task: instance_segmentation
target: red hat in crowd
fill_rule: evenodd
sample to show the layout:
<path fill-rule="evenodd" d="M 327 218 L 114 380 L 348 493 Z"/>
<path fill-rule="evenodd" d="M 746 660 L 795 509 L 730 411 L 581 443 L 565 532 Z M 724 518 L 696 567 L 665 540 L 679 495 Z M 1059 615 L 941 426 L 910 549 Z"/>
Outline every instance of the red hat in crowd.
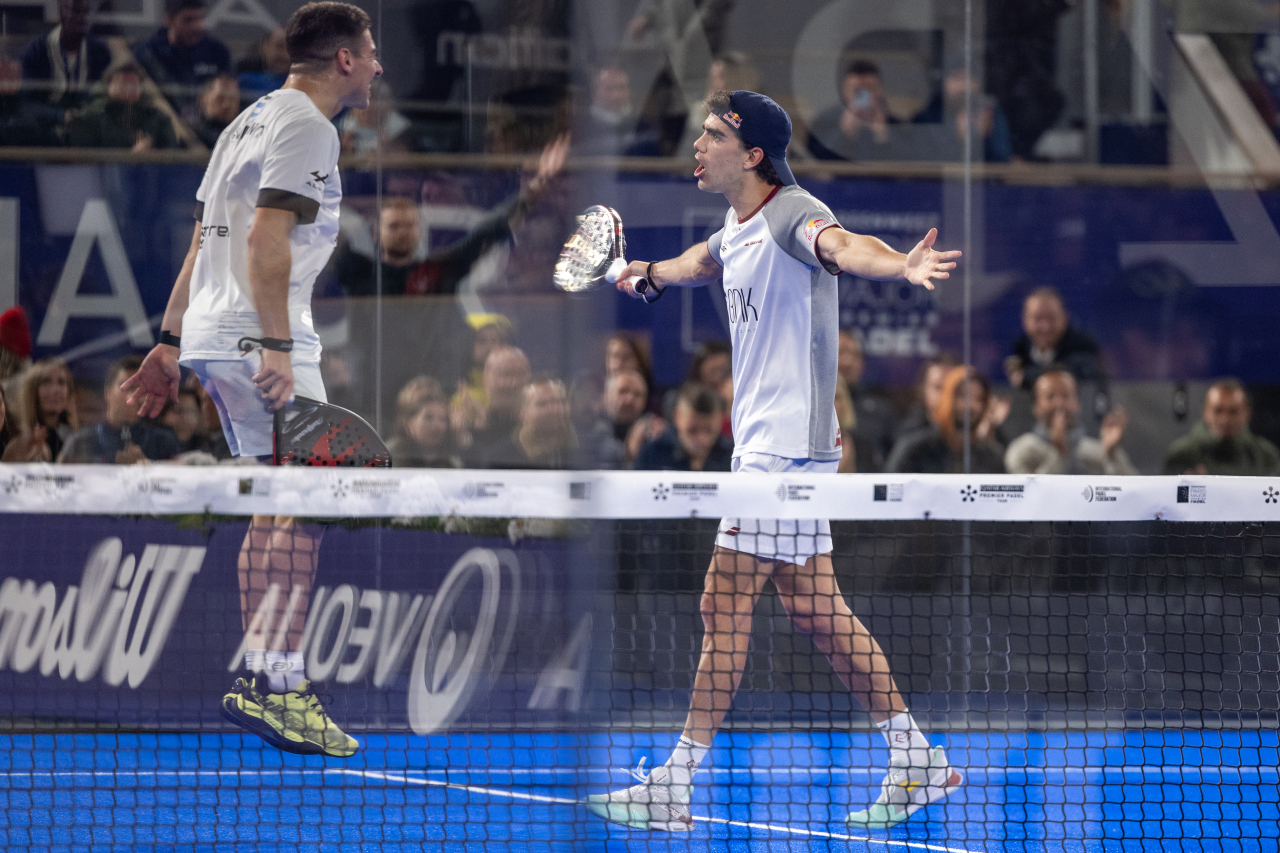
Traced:
<path fill-rule="evenodd" d="M 30 355 L 32 348 L 32 340 L 29 326 L 25 313 L 21 307 L 14 306 L 0 314 L 0 347 L 9 351 L 21 359 L 25 359 Z"/>

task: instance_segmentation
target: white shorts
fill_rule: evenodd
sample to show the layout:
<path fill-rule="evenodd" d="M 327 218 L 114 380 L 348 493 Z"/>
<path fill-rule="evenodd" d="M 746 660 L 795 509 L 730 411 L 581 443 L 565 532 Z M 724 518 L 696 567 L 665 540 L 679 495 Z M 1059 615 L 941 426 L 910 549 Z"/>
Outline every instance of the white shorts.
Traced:
<path fill-rule="evenodd" d="M 204 389 L 209 394 L 217 408 L 230 452 L 237 457 L 270 457 L 273 452 L 274 414 L 267 409 L 262 393 L 251 379 L 261 365 L 260 357 L 251 356 L 232 360 L 193 360 L 190 365 Z M 292 364 L 295 394 L 322 402 L 327 400 L 318 363 L 296 363 Z"/>
<path fill-rule="evenodd" d="M 719 547 L 750 554 L 760 558 L 800 564 L 817 555 L 832 552 L 832 543 L 829 520 L 802 520 L 723 518 L 720 524 L 716 542 Z M 807 459 L 792 459 L 759 453 L 747 453 L 732 459 L 732 472 L 781 474 L 788 473 L 836 473 L 840 461 L 818 461 Z"/>

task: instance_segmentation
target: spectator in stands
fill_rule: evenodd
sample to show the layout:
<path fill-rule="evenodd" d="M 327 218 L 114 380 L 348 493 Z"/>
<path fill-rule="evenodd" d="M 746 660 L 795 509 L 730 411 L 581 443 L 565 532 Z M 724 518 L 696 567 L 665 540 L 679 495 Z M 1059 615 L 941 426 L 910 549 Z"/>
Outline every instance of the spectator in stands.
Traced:
<path fill-rule="evenodd" d="M 721 434 L 720 428 L 725 409 L 723 400 L 715 389 L 702 383 L 690 382 L 682 386 L 673 415 L 673 425 L 656 438 L 645 443 L 636 458 L 634 467 L 639 470 L 712 471 L 730 471 L 733 453 L 733 442 Z"/>
<path fill-rule="evenodd" d="M 573 427 L 579 439 L 582 457 L 586 467 L 597 469 L 620 469 L 628 466 L 623 442 L 615 438 L 612 422 L 605 416 L 604 401 L 606 385 L 602 375 L 595 373 L 582 373 L 575 379 L 570 389 L 570 410 Z"/>
<path fill-rule="evenodd" d="M 927 153 L 931 159 L 958 161 L 963 158 L 965 139 L 969 126 L 973 127 L 974 158 L 990 162 L 1009 162 L 1012 152 L 1009 122 L 997 99 L 984 92 L 981 79 L 977 74 L 966 72 L 963 54 L 953 54 L 947 59 L 941 93 L 913 120 L 918 124 L 940 124 L 939 132 Z M 966 112 L 966 95 L 970 109 Z"/>
<path fill-rule="evenodd" d="M 65 442 L 80 426 L 76 408 L 74 382 L 67 364 L 55 358 L 38 362 L 25 374 L 20 411 L 22 431 L 41 434 L 48 445 L 52 459 L 57 459 Z"/>
<path fill-rule="evenodd" d="M 1068 370 L 1052 366 L 1040 375 L 1034 386 L 1033 413 L 1037 422 L 1034 430 L 1013 440 L 1005 453 L 1005 467 L 1010 474 L 1081 474 L 1130 475 L 1138 473 L 1120 444 L 1127 425 L 1127 416 L 1123 408 L 1117 408 L 1103 419 L 1098 440 L 1086 435 L 1077 422 L 1080 408 L 1075 379 Z"/>
<path fill-rule="evenodd" d="M 42 431 L 29 430 L 24 432 L 20 427 L 14 411 L 9 407 L 3 385 L 0 383 L 0 462 L 51 462 L 52 458 Z"/>
<path fill-rule="evenodd" d="M 703 133 L 702 125 L 708 114 L 704 100 L 719 91 L 744 90 L 762 92 L 759 73 L 747 55 L 736 51 L 728 51 L 719 55 L 709 66 L 706 91 L 693 103 L 689 103 L 684 135 L 674 153 L 681 155 L 691 152 L 696 141 Z"/>
<path fill-rule="evenodd" d="M 397 396 L 397 415 L 393 434 L 387 445 L 395 467 L 452 468 L 462 467 L 453 444 L 450 429 L 450 413 L 449 404 L 439 383 L 429 376 L 417 376 L 405 385 Z"/>
<path fill-rule="evenodd" d="M 179 454 L 203 449 L 205 438 L 201 432 L 201 423 L 200 397 L 195 390 L 189 386 L 180 387 L 177 400 L 168 405 L 158 421 L 173 432 L 178 441 Z"/>
<path fill-rule="evenodd" d="M 944 352 L 929 358 L 921 370 L 916 385 L 915 401 L 907 414 L 898 425 L 895 437 L 895 443 L 904 436 L 922 429 L 934 423 L 933 418 L 941 399 L 942 390 L 948 373 L 959 364 L 957 359 L 949 353 Z"/>
<path fill-rule="evenodd" d="M 194 393 L 199 401 L 199 412 L 200 424 L 197 433 L 200 441 L 193 449 L 207 454 L 219 462 L 233 459 L 224 433 L 220 415 L 216 404 L 193 374 L 183 383 L 182 390 Z"/>
<path fill-rule="evenodd" d="M 488 460 L 497 446 L 509 441 L 520 422 L 520 414 L 525 387 L 529 381 L 531 372 L 528 359 L 524 352 L 513 346 L 501 346 L 493 350 L 486 360 L 484 374 L 485 406 L 478 406 L 470 395 L 458 395 L 451 409 L 451 425 L 466 462 L 471 466 Z"/>
<path fill-rule="evenodd" d="M 640 121 L 633 109 L 629 78 L 626 71 L 616 66 L 603 66 L 596 71 L 591 83 L 591 101 L 584 114 L 576 119 L 574 133 L 575 153 L 587 155 L 656 156 L 659 152 L 659 136 L 657 131 Z"/>
<path fill-rule="evenodd" d="M 626 442 L 631 431 L 645 414 L 648 401 L 648 386 L 641 374 L 634 370 L 622 370 L 607 378 L 603 398 L 603 415 L 608 421 L 614 436 L 619 441 Z"/>
<path fill-rule="evenodd" d="M 241 61 L 236 67 L 238 86 L 247 98 L 255 99 L 282 87 L 287 78 L 291 63 L 287 49 L 285 28 L 277 27 L 265 36 L 258 45 L 255 54 Z"/>
<path fill-rule="evenodd" d="M 111 63 L 111 53 L 105 41 L 89 34 L 88 15 L 91 9 L 88 0 L 58 0 L 59 24 L 46 35 L 39 37 L 29 44 L 23 53 L 21 63 L 25 87 L 34 101 L 49 108 L 46 118 L 52 121 L 49 129 L 64 127 L 74 112 L 88 105 L 95 84 L 101 80 Z"/>
<path fill-rule="evenodd" d="M 151 104 L 143 92 L 141 74 L 137 66 L 127 62 L 107 72 L 106 78 L 106 93 L 73 119 L 67 131 L 67 144 L 77 147 L 127 148 L 135 152 L 176 147 L 177 142 L 172 123 L 166 115 Z"/>
<path fill-rule="evenodd" d="M 133 51 L 138 62 L 179 113 L 192 112 L 199 86 L 209 79 L 231 71 L 231 54 L 225 44 L 208 34 L 206 26 L 206 0 L 165 0 L 165 25 L 150 38 L 134 46 Z"/>
<path fill-rule="evenodd" d="M 606 378 L 625 370 L 633 370 L 641 374 L 649 388 L 653 387 L 651 363 L 645 346 L 638 337 L 619 331 L 610 336 L 606 344 L 605 353 L 605 374 Z"/>
<path fill-rule="evenodd" d="M 0 55 L 0 144 L 18 146 L 50 146 L 61 144 L 58 134 L 61 124 L 51 118 L 54 113 L 38 104 L 24 91 L 22 68 L 18 61 Z"/>
<path fill-rule="evenodd" d="M 981 64 L 986 70 L 986 89 L 1007 112 L 1009 129 L 1008 147 L 1012 156 L 1021 160 L 1032 159 L 1036 144 L 1042 134 L 1056 123 L 1066 103 L 1066 98 L 1058 88 L 1059 70 L 1057 49 L 1060 37 L 1059 18 L 1075 4 L 1067 0 L 986 0 L 986 23 L 985 56 L 975 58 L 975 65 Z M 1105 5 L 1117 12 L 1124 4 L 1109 2 Z M 1214 6 L 1222 5 L 1221 0 L 1211 0 Z"/>
<path fill-rule="evenodd" d="M 408 118 L 396 110 L 390 87 L 382 80 L 375 80 L 371 87 L 370 105 L 364 110 L 349 110 L 337 121 L 342 153 L 369 155 L 380 147 L 383 152 L 400 152 L 408 150 L 406 135 L 412 125 Z"/>
<path fill-rule="evenodd" d="M 519 413 L 518 426 L 502 440 L 491 446 L 480 461 L 480 468 L 539 468 L 558 469 L 583 467 L 578 462 L 578 442 L 571 420 L 568 392 L 562 382 L 546 375 L 539 375 L 531 379 L 524 387 Z"/>
<path fill-rule="evenodd" d="M 850 64 L 841 79 L 840 90 L 841 104 L 825 111 L 816 117 L 811 127 L 807 143 L 808 150 L 816 159 L 857 161 L 892 158 L 894 149 L 891 143 L 891 125 L 895 122 L 888 110 L 878 65 L 860 58 Z"/>
<path fill-rule="evenodd" d="M 697 382 L 708 386 L 717 391 L 732 372 L 732 346 L 728 341 L 718 340 L 709 340 L 699 345 L 690 363 L 685 382 Z M 668 390 L 663 397 L 661 412 L 664 418 L 671 419 L 682 387 L 677 387 Z M 727 429 L 725 434 L 732 434 Z"/>
<path fill-rule="evenodd" d="M 61 463 L 78 464 L 133 464 L 149 460 L 166 460 L 180 453 L 179 440 L 169 428 L 150 421 L 140 420 L 135 407 L 126 404 L 127 393 L 120 389 L 121 384 L 136 373 L 142 362 L 142 357 L 130 355 L 118 360 L 108 368 L 104 389 L 106 407 L 105 422 L 81 429 L 70 436 L 56 460 Z"/>
<path fill-rule="evenodd" d="M 893 473 L 1004 473 L 1004 447 L 991 438 L 979 435 L 978 428 L 982 422 L 990 396 L 989 385 L 985 377 L 970 368 L 954 367 L 946 375 L 931 425 L 899 438 L 886 465 L 886 471 Z M 970 430 L 970 471 L 965 471 L 963 449 L 966 412 Z"/>
<path fill-rule="evenodd" d="M 888 399 L 862 384 L 865 367 L 865 357 L 860 338 L 851 330 L 841 330 L 838 341 L 838 374 L 849 395 L 854 426 L 852 433 L 841 433 L 845 442 L 855 447 L 858 470 L 865 473 L 880 472 L 893 445 L 897 417 L 893 405 Z M 940 389 L 941 380 L 939 376 L 936 384 Z"/>
<path fill-rule="evenodd" d="M 394 197 L 384 199 L 379 218 L 379 239 L 381 274 L 381 294 L 385 296 L 405 295 L 405 283 L 413 267 L 420 259 L 419 252 L 421 240 L 420 212 L 417 204 L 412 199 Z M 376 268 L 373 259 L 352 250 L 344 245 L 334 256 L 332 272 L 349 296 L 372 296 L 379 293 Z"/>
<path fill-rule="evenodd" d="M 235 77 L 229 74 L 223 74 L 209 79 L 202 85 L 198 102 L 199 116 L 191 126 L 198 138 L 211 149 L 215 146 L 221 133 L 240 114 L 240 89 Z"/>
<path fill-rule="evenodd" d="M 1089 334 L 1072 325 L 1062 297 L 1055 288 L 1041 287 L 1032 291 L 1024 300 L 1022 312 L 1023 334 L 1013 343 L 1013 353 L 1005 362 L 1006 374 L 1012 387 L 1031 391 L 1040 375 L 1051 365 L 1065 367 L 1079 383 L 1092 382 L 1105 391 L 1107 378 L 1098 344 Z"/>
<path fill-rule="evenodd" d="M 1236 379 L 1226 378 L 1215 381 L 1207 392 L 1202 419 L 1189 434 L 1175 441 L 1168 450 L 1163 467 L 1165 474 L 1256 475 L 1280 475 L 1280 451 L 1268 440 L 1251 432 L 1249 426 L 1252 412 L 1250 399 L 1242 384 Z"/>
<path fill-rule="evenodd" d="M 421 233 L 419 206 L 409 199 L 391 198 L 384 203 L 379 224 L 382 253 L 382 295 L 452 295 L 483 254 L 497 244 L 507 241 L 551 182 L 561 172 L 569 147 L 569 139 L 562 135 L 543 148 L 536 173 L 523 190 L 498 206 L 472 228 L 464 238 L 423 258 L 418 255 Z M 375 265 L 372 259 L 343 244 L 334 254 L 328 272 L 339 281 L 348 296 L 369 296 L 377 293 Z"/>
<path fill-rule="evenodd" d="M 471 396 L 477 406 L 483 407 L 488 404 L 484 388 L 484 370 L 489 354 L 499 347 L 510 345 L 512 337 L 512 325 L 510 320 L 503 315 L 494 313 L 475 313 L 467 315 L 467 323 L 474 331 L 471 362 L 465 378 L 459 381 L 457 393 L 452 404 L 458 406 L 457 396 L 465 394 Z"/>
<path fill-rule="evenodd" d="M 23 375 L 31 366 L 30 355 L 32 348 L 32 339 L 25 311 L 19 306 L 13 306 L 0 313 L 0 386 L 9 396 L 10 400 L 21 400 Z"/>

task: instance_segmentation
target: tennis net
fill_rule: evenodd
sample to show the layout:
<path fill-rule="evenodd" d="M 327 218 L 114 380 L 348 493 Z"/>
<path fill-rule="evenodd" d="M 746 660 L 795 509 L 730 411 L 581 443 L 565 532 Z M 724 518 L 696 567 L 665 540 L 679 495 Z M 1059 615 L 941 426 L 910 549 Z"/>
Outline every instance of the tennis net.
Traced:
<path fill-rule="evenodd" d="M 795 476 L 579 472 L 365 471 L 6 466 L 0 477 L 0 837 L 6 850 L 94 849 L 673 850 L 747 849 L 1162 850 L 1194 843 L 1199 849 L 1263 850 L 1274 844 L 1280 812 L 1280 485 L 1259 478 Z M 703 595 L 720 517 L 798 520 L 794 546 L 804 549 L 806 518 L 831 518 L 832 572 L 850 609 L 883 651 L 888 673 L 851 661 L 825 621 L 821 591 L 796 576 L 767 585 L 747 613 Z M 740 656 L 742 683 L 692 782 L 687 822 L 675 831 L 626 828 L 594 797 L 634 786 L 671 755 L 700 689 L 695 674 L 717 615 L 736 627 L 733 649 L 713 647 L 712 694 Z M 253 648 L 275 649 L 296 623 L 310 691 L 333 722 L 360 743 L 352 756 L 281 750 L 226 718 L 225 703 Z M 941 747 L 965 784 L 889 828 L 847 821 L 878 798 L 892 753 L 864 705 L 889 683 L 933 747 Z M 241 580 L 246 534 L 273 515 L 320 532 L 307 596 Z"/>

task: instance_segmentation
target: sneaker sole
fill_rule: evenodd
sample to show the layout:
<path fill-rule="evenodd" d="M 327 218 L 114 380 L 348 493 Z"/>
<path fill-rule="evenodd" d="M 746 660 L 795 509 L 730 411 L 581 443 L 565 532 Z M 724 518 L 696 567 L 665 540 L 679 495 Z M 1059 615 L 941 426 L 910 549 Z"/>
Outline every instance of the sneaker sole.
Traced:
<path fill-rule="evenodd" d="M 274 728 L 261 719 L 243 713 L 238 707 L 234 698 L 230 696 L 224 696 L 220 704 L 220 710 L 223 716 L 237 726 L 259 737 L 271 745 L 282 751 L 300 755 L 323 754 L 323 750 L 309 744 L 292 742 L 282 738 Z"/>
<path fill-rule="evenodd" d="M 636 830 L 648 831 L 687 832 L 694 830 L 694 823 L 692 818 L 669 821 L 656 821 L 638 814 L 632 814 L 626 804 L 589 800 L 587 804 L 589 812 L 609 822 Z M 637 807 L 647 813 L 649 805 Z"/>

